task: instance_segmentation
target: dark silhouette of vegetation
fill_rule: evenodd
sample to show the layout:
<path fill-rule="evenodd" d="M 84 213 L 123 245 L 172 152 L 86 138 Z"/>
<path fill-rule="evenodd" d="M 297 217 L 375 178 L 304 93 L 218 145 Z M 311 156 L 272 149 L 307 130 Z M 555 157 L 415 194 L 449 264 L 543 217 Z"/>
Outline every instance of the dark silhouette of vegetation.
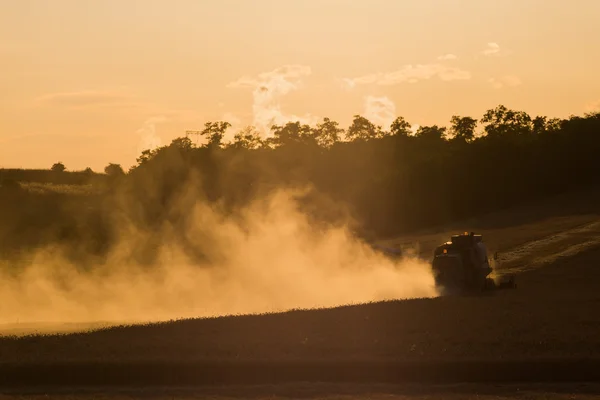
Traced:
<path fill-rule="evenodd" d="M 111 163 L 106 166 L 104 170 L 105 174 L 111 177 L 116 177 L 125 175 L 125 173 L 123 169 L 120 164 Z"/>
<path fill-rule="evenodd" d="M 169 145 L 143 151 L 126 174 L 119 164 L 108 164 L 103 175 L 87 171 L 54 173 L 46 171 L 0 170 L 0 179 L 9 178 L 19 182 L 42 182 L 103 185 L 109 181 L 111 190 L 76 201 L 65 195 L 15 201 L 6 199 L 2 212 L 20 233 L 5 227 L 0 235 L 6 245 L 17 246 L 21 241 L 38 244 L 56 237 L 75 238 L 89 243 L 77 248 L 92 252 L 103 251 L 110 247 L 112 214 L 123 212 L 144 230 L 168 222 L 174 227 L 189 217 L 187 208 L 173 205 L 184 195 L 212 203 L 224 212 L 233 211 L 274 188 L 287 187 L 312 187 L 299 202 L 306 212 L 317 221 L 328 223 L 351 215 L 352 227 L 357 233 L 371 237 L 391 236 L 465 219 L 554 195 L 597 185 L 600 180 L 600 113 L 595 113 L 561 119 L 530 115 L 501 105 L 485 112 L 480 119 L 454 115 L 447 126 L 422 126 L 413 133 L 412 124 L 399 116 L 387 130 L 356 114 L 347 130 L 328 117 L 311 127 L 298 121 L 273 126 L 268 137 L 261 136 L 252 125 L 230 135 L 230 124 L 222 121 L 206 123 L 203 130 L 196 131 L 204 140 L 197 146 L 188 136 L 175 138 Z M 81 204 L 86 205 L 85 211 L 77 212 Z"/>
<path fill-rule="evenodd" d="M 95 173 L 89 168 L 83 171 L 65 171 L 58 173 L 49 169 L 18 169 L 0 169 L 0 181 L 5 180 L 12 180 L 23 183 L 32 182 L 47 184 L 79 185 L 94 184 L 100 184 L 104 179 L 106 175 Z"/>
<path fill-rule="evenodd" d="M 66 170 L 66 168 L 62 162 L 59 162 L 52 165 L 51 170 L 55 172 L 62 172 Z"/>
<path fill-rule="evenodd" d="M 562 119 L 551 119 L 541 116 L 533 118 L 526 113 L 500 105 L 485 112 L 480 120 L 469 117 L 452 116 L 449 126 L 422 126 L 412 135 L 410 122 L 399 116 L 387 131 L 362 116 L 355 115 L 351 125 L 345 130 L 327 117 L 313 127 L 296 122 L 273 126 L 269 137 L 261 138 L 251 126 L 237 133 L 230 143 L 222 143 L 229 124 L 225 122 L 207 122 L 202 133 L 209 142 L 197 147 L 188 138 L 176 138 L 170 145 L 142 153 L 136 166 L 130 170 L 131 179 L 141 182 L 152 176 L 156 180 L 166 179 L 166 171 L 182 178 L 190 168 L 202 175 L 204 196 L 228 204 L 242 204 L 256 194 L 256 188 L 311 184 L 318 192 L 347 205 L 364 228 L 379 235 L 391 235 L 472 216 L 581 187 L 598 183 L 600 168 L 597 157 L 600 152 L 600 114 L 589 114 Z M 172 180 L 168 187 L 176 188 Z"/>
<path fill-rule="evenodd" d="M 21 186 L 18 181 L 8 178 L 9 179 L 4 179 L 0 180 L 0 189 L 5 190 L 10 190 L 12 191 L 21 189 Z"/>

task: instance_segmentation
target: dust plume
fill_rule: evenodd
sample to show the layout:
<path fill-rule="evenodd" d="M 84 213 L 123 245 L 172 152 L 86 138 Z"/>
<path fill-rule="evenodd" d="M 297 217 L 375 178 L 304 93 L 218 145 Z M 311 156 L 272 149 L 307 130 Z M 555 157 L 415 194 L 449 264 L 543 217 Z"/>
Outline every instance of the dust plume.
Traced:
<path fill-rule="evenodd" d="M 141 152 L 148 149 L 153 150 L 161 145 L 161 139 L 158 135 L 156 131 L 156 124 L 162 123 L 166 121 L 166 118 L 163 116 L 156 116 L 147 119 L 144 123 L 142 127 L 135 132 L 140 136 L 140 140 L 137 148 L 138 152 Z"/>
<path fill-rule="evenodd" d="M 10 268 L 2 268 L 0 279 L 0 323 L 7 324 L 18 322 L 77 322 L 110 321 L 126 323 L 245 313 L 261 313 L 297 308 L 323 307 L 388 299 L 436 296 L 431 274 L 426 263 L 415 258 L 395 261 L 386 257 L 352 235 L 346 224 L 325 225 L 313 223 L 297 204 L 298 191 L 282 189 L 260 198 L 232 214 L 226 214 L 214 206 L 185 194 L 172 207 L 179 210 L 187 210 L 183 228 L 165 222 L 160 229 L 144 229 L 124 219 L 119 219 L 119 243 L 103 261 L 88 262 L 85 268 L 70 261 L 59 246 L 38 250 L 31 258 L 26 268 L 18 273 L 10 273 Z M 158 246 L 156 259 L 149 266 L 136 263 L 131 255 L 151 239 Z M 203 257 L 191 257 L 189 250 L 190 246 Z"/>
<path fill-rule="evenodd" d="M 282 97 L 291 92 L 299 89 L 302 85 L 301 78 L 309 75 L 313 72 L 309 66 L 299 65 L 285 65 L 274 70 L 261 73 L 255 78 L 243 77 L 234 82 L 228 84 L 228 87 L 235 88 L 251 88 L 253 97 L 253 124 L 263 135 L 268 136 L 273 125 L 283 125 L 290 121 L 299 121 L 304 124 L 313 124 L 317 121 L 316 117 L 309 115 L 303 117 L 285 113 L 282 109 L 280 102 Z"/>
<path fill-rule="evenodd" d="M 364 116 L 377 125 L 384 127 L 387 130 L 393 122 L 396 117 L 396 108 L 395 104 L 392 100 L 385 96 L 378 97 L 374 96 L 367 96 L 365 99 L 365 107 Z"/>

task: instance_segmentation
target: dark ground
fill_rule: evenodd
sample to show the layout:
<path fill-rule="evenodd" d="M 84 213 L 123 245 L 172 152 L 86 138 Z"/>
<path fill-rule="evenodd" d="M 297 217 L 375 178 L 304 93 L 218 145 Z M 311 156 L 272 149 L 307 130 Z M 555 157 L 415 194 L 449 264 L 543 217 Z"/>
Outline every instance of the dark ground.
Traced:
<path fill-rule="evenodd" d="M 594 248 L 576 256 L 559 260 L 546 267 L 520 274 L 518 289 L 486 295 L 387 302 L 322 310 L 294 311 L 277 314 L 180 321 L 155 325 L 111 328 L 90 333 L 0 339 L 0 383 L 3 387 L 60 386 L 113 386 L 242 384 L 279 383 L 306 381 L 369 383 L 548 382 L 600 382 L 600 294 L 598 283 L 600 276 L 600 248 Z"/>
<path fill-rule="evenodd" d="M 151 387 L 130 389 L 124 388 L 70 388 L 64 389 L 38 388 L 16 391 L 3 391 L 0 398 L 5 399 L 19 399 L 23 398 L 48 400 L 55 399 L 69 400 L 74 399 L 105 399 L 120 400 L 140 398 L 157 399 L 210 399 L 214 400 L 237 399 L 267 399 L 272 400 L 283 399 L 322 399 L 353 400 L 357 399 L 414 400 L 436 400 L 440 399 L 459 400 L 495 400 L 516 399 L 589 400 L 599 398 L 600 385 L 587 383 L 563 384 L 559 383 L 531 384 L 474 384 L 422 385 L 408 384 L 400 385 L 378 384 L 359 384 L 300 383 L 296 384 L 261 385 L 242 385 L 166 388 Z"/>

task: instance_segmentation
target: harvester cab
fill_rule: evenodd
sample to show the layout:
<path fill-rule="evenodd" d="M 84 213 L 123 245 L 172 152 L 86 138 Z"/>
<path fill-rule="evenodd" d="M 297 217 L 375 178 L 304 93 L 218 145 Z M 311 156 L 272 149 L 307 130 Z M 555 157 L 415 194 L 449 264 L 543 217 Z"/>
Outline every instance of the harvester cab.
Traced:
<path fill-rule="evenodd" d="M 451 240 L 435 248 L 432 264 L 432 268 L 434 273 L 436 286 L 443 292 L 461 292 L 467 290 L 485 290 L 495 286 L 494 280 L 488 277 L 492 272 L 488 257 L 488 251 L 486 245 L 484 244 L 482 235 L 478 234 L 465 232 L 464 234 L 456 235 L 451 235 Z"/>

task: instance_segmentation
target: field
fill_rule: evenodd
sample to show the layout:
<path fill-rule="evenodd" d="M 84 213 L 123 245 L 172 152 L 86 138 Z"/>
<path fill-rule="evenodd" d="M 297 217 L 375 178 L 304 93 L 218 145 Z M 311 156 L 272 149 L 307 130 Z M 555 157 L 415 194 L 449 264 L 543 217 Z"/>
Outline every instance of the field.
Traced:
<path fill-rule="evenodd" d="M 519 289 L 480 296 L 406 300 L 357 305 L 318 310 L 299 310 L 282 313 L 189 320 L 141 326 L 109 328 L 90 333 L 0 339 L 0 349 L 3 363 L 50 364 L 59 362 L 112 363 L 140 363 L 285 362 L 331 362 L 342 363 L 475 361 L 529 360 L 542 358 L 553 359 L 600 357 L 600 343 L 596 340 L 600 327 L 600 316 L 597 311 L 600 301 L 600 294 L 595 288 L 599 276 L 600 249 L 595 248 L 575 256 L 556 261 L 544 268 L 519 274 Z"/>
<path fill-rule="evenodd" d="M 290 398 L 483 399 L 528 398 L 585 399 L 598 398 L 600 386 L 586 382 L 600 382 L 600 293 L 597 289 L 600 276 L 600 220 L 592 204 L 580 207 L 578 213 L 556 204 L 537 208 L 538 218 L 521 218 L 514 209 L 511 215 L 499 213 L 472 223 L 466 229 L 482 232 L 491 251 L 499 251 L 498 272 L 518 272 L 518 289 L 474 296 L 403 300 L 312 310 L 293 310 L 281 313 L 184 320 L 146 325 L 112 327 L 70 334 L 26 335 L 33 331 L 75 331 L 97 326 L 5 326 L 0 341 L 0 386 L 4 387 L 5 398 L 51 394 L 57 398 L 92 397 L 129 398 L 144 395 L 143 387 L 158 398 L 176 398 Z M 387 245 L 418 244 L 417 249 L 425 257 L 434 245 L 461 229 L 445 226 L 435 231 L 386 241 Z"/>
<path fill-rule="evenodd" d="M 421 385 L 349 384 L 304 383 L 300 384 L 266 385 L 246 386 L 232 385 L 224 387 L 214 387 L 166 389 L 155 388 L 141 389 L 82 389 L 54 391 L 35 389 L 17 392 L 7 390 L 0 398 L 8 400 L 24 398 L 46 400 L 99 399 L 126 400 L 140 398 L 165 399 L 196 399 L 229 400 L 235 399 L 276 400 L 298 399 L 347 400 L 367 399 L 380 400 L 504 400 L 512 399 L 529 400 L 588 400 L 597 399 L 600 388 L 597 384 L 574 384 L 570 385 L 558 384 L 520 384 L 488 385 L 464 384 L 425 386 Z"/>

